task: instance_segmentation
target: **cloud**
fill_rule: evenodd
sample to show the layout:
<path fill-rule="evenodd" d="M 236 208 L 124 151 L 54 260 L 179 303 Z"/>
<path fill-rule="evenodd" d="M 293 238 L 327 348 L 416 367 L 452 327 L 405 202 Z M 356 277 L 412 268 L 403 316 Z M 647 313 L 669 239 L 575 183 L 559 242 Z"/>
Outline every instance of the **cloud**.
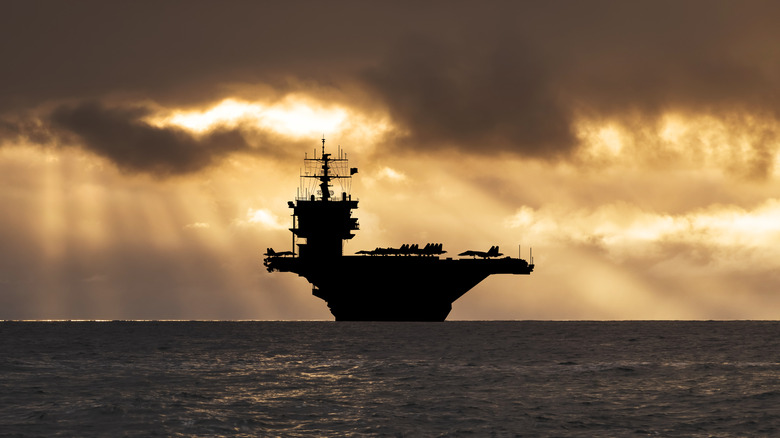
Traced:
<path fill-rule="evenodd" d="M 565 4 L 533 5 L 521 2 L 488 18 L 477 12 L 457 35 L 433 31 L 399 40 L 375 67 L 368 69 L 365 79 L 389 108 L 394 120 L 406 130 L 400 136 L 408 148 L 453 146 L 470 153 L 508 151 L 531 157 L 554 158 L 567 157 L 583 143 L 576 134 L 579 121 L 612 122 L 633 131 L 647 150 L 657 147 L 658 136 L 641 134 L 658 123 L 671 111 L 694 117 L 709 116 L 736 127 L 738 132 L 754 130 L 746 119 L 757 115 L 776 124 L 778 111 L 777 100 L 767 97 L 780 91 L 780 81 L 775 73 L 780 67 L 780 54 L 768 42 L 780 38 L 780 31 L 763 17 L 774 15 L 779 6 L 766 3 L 754 3 L 724 16 L 728 4 L 690 2 L 669 4 L 654 2 L 574 2 Z M 750 174 L 766 174 L 766 142 L 775 140 L 774 136 L 750 139 L 751 154 L 757 156 Z M 517 19 L 502 19 L 501 12 Z M 739 150 L 732 141 L 725 146 Z"/>
<path fill-rule="evenodd" d="M 236 225 L 247 226 L 252 226 L 257 225 L 265 229 L 274 230 L 282 230 L 288 228 L 275 214 L 268 209 L 256 209 L 250 208 L 247 213 L 245 218 L 236 221 Z"/>
<path fill-rule="evenodd" d="M 644 263 L 646 268 L 671 259 L 682 260 L 692 270 L 710 270 L 732 272 L 753 272 L 764 273 L 777 270 L 780 244 L 780 200 L 770 199 L 750 210 L 735 206 L 719 205 L 675 215 L 650 211 L 635 205 L 623 203 L 602 205 L 597 208 L 565 212 L 558 209 L 534 209 L 526 206 L 522 207 L 506 221 L 507 228 L 524 230 L 542 244 L 584 246 L 597 249 L 616 261 Z"/>
<path fill-rule="evenodd" d="M 774 122 L 778 113 L 780 54 L 773 42 L 780 39 L 780 31 L 773 20 L 780 6 L 772 2 L 751 2 L 737 6 L 727 1 L 660 2 L 656 1 L 522 2 L 491 2 L 479 5 L 468 1 L 422 4 L 370 4 L 350 1 L 326 5 L 313 2 L 291 4 L 215 3 L 197 1 L 162 5 L 150 13 L 147 3 L 134 3 L 120 8 L 99 2 L 81 2 L 75 5 L 50 4 L 43 14 L 36 5 L 15 2 L 0 19 L 0 38 L 19 43 L 0 46 L 5 68 L 0 72 L 0 113 L 63 100 L 105 99 L 109 96 L 152 100 L 169 107 L 201 104 L 244 93 L 282 96 L 294 92 L 328 89 L 342 92 L 341 98 L 363 108 L 388 110 L 398 131 L 390 141 L 409 149 L 454 147 L 470 153 L 508 151 L 528 157 L 566 158 L 581 145 L 577 133 L 578 120 L 615 120 L 626 124 L 637 115 L 643 124 L 651 124 L 667 112 L 722 117 L 735 113 L 758 114 Z M 758 159 L 755 173 L 765 171 Z M 766 148 L 756 142 L 757 154 Z"/>
<path fill-rule="evenodd" d="M 109 95 L 149 98 L 167 105 L 190 106 L 224 97 L 224 92 L 237 84 L 270 84 L 261 93 L 284 93 L 294 86 L 289 81 L 322 83 L 337 82 L 357 60 L 369 57 L 394 31 L 396 22 L 406 15 L 402 9 L 351 1 L 336 6 L 313 1 L 269 4 L 251 3 L 215 3 L 211 1 L 173 1 L 157 5 L 132 3 L 121 6 L 88 0 L 68 5 L 51 2 L 44 7 L 20 2 L 7 5 L 0 19 L 0 36 L 7 44 L 0 45 L 0 58 L 5 68 L 0 71 L 0 111 L 35 107 L 46 102 L 79 99 L 99 99 Z"/>
<path fill-rule="evenodd" d="M 94 100 L 57 106 L 50 110 L 40 109 L 19 115 L 0 118 L 0 146 L 17 145 L 35 145 L 43 147 L 76 147 L 107 159 L 127 173 L 146 173 L 161 177 L 195 173 L 222 162 L 225 158 L 239 154 L 263 155 L 277 161 L 283 161 L 319 143 L 319 137 L 325 132 L 338 135 L 339 142 L 357 143 L 364 151 L 373 147 L 373 143 L 363 144 L 366 140 L 381 136 L 386 127 L 381 119 L 375 127 L 367 116 L 353 112 L 349 122 L 346 109 L 294 95 L 288 95 L 281 100 L 252 102 L 226 99 L 207 108 L 168 108 L 152 102 L 138 103 L 111 103 Z"/>
<path fill-rule="evenodd" d="M 187 173 L 203 169 L 228 154 L 241 151 L 248 151 L 250 147 L 241 132 L 235 129 L 216 129 L 199 137 L 181 128 L 153 126 L 142 120 L 149 114 L 149 110 L 141 107 L 121 108 L 108 108 L 97 102 L 87 102 L 74 106 L 62 106 L 55 109 L 48 118 L 54 130 L 64 136 L 75 136 L 79 145 L 96 154 L 109 159 L 121 169 L 132 172 L 145 172 L 163 176 Z"/>
<path fill-rule="evenodd" d="M 567 152 L 576 145 L 575 137 L 571 130 L 571 109 L 564 106 L 550 86 L 548 67 L 523 43 L 516 46 L 496 41 L 482 52 L 470 52 L 469 48 L 445 44 L 426 37 L 405 39 L 380 65 L 366 72 L 366 79 L 376 90 L 387 105 L 394 120 L 408 131 L 408 144 L 440 146 L 456 145 L 475 153 L 509 149 L 529 156 L 554 156 Z"/>
<path fill-rule="evenodd" d="M 28 115 L 24 115 L 6 119 L 7 120 L 0 119 L 0 146 L 10 142 L 18 142 L 38 144 L 46 144 L 51 142 L 54 138 L 49 130 L 40 119 Z"/>
<path fill-rule="evenodd" d="M 210 224 L 203 222 L 197 222 L 189 224 L 188 224 L 183 227 L 186 229 L 206 229 L 210 228 Z"/>

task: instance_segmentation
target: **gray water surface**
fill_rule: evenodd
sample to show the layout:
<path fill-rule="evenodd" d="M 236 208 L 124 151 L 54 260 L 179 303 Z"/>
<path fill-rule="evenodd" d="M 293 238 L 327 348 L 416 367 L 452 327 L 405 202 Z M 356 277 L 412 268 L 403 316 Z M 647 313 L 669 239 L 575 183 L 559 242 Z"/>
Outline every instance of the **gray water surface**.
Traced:
<path fill-rule="evenodd" d="M 601 436 L 770 436 L 780 434 L 780 322 L 455 322 L 433 323 L 261 322 L 0 322 L 0 436 Z"/>

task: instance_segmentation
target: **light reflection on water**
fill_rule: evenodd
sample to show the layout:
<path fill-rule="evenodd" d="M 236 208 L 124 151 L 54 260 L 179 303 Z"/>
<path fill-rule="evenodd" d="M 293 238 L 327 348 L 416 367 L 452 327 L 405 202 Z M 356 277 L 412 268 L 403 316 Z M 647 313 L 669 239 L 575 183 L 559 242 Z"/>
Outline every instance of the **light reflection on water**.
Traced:
<path fill-rule="evenodd" d="M 466 322 L 418 323 L 248 322 L 50 322 L 0 323 L 0 433 L 21 436 L 144 436 L 373 435 L 386 436 L 476 435 L 569 436 L 618 435 L 707 436 L 780 434 L 780 335 L 780 322 Z"/>

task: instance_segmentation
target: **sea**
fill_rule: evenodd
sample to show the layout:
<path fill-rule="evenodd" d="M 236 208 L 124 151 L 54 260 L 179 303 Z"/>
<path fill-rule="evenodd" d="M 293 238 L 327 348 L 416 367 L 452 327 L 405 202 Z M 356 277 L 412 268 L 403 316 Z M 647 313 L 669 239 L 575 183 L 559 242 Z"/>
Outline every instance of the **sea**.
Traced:
<path fill-rule="evenodd" d="M 223 437 L 439 437 L 547 437 L 640 436 L 685 437 L 780 436 L 780 322 L 740 321 L 627 321 L 623 322 L 549 321 L 448 321 L 440 323 L 196 321 L 25 322 L 0 321 L 0 436 L 5 437 Z"/>

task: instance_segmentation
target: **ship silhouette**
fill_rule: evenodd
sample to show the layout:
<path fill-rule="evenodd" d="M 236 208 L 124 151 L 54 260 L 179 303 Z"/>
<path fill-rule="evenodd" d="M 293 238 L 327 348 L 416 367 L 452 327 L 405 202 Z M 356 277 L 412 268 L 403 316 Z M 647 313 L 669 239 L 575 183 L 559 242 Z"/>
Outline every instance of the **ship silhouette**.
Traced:
<path fill-rule="evenodd" d="M 358 169 L 349 167 L 346 153 L 340 150 L 335 157 L 325 151 L 325 138 L 319 158 L 315 148 L 313 158 L 304 157 L 305 170 L 301 173 L 301 184 L 294 202 L 289 200 L 288 205 L 293 211 L 292 251 L 276 252 L 270 247 L 265 254 L 264 264 L 269 272 L 292 272 L 307 279 L 312 285 L 312 294 L 325 301 L 337 321 L 444 321 L 452 309 L 452 303 L 491 274 L 530 274 L 534 268 L 532 257 L 530 265 L 525 259 L 508 257 L 500 258 L 498 246 L 493 246 L 487 251 L 468 250 L 458 255 L 465 258 L 440 258 L 445 252 L 441 243 L 429 243 L 420 249 L 419 244 L 405 244 L 398 248 L 379 248 L 359 251 L 354 255 L 343 255 L 343 242 L 356 236 L 353 232 L 359 230 L 358 218 L 352 217 L 352 210 L 358 209 L 358 201 L 350 195 L 351 179 Z M 332 189 L 334 180 L 344 189 L 337 197 Z"/>

